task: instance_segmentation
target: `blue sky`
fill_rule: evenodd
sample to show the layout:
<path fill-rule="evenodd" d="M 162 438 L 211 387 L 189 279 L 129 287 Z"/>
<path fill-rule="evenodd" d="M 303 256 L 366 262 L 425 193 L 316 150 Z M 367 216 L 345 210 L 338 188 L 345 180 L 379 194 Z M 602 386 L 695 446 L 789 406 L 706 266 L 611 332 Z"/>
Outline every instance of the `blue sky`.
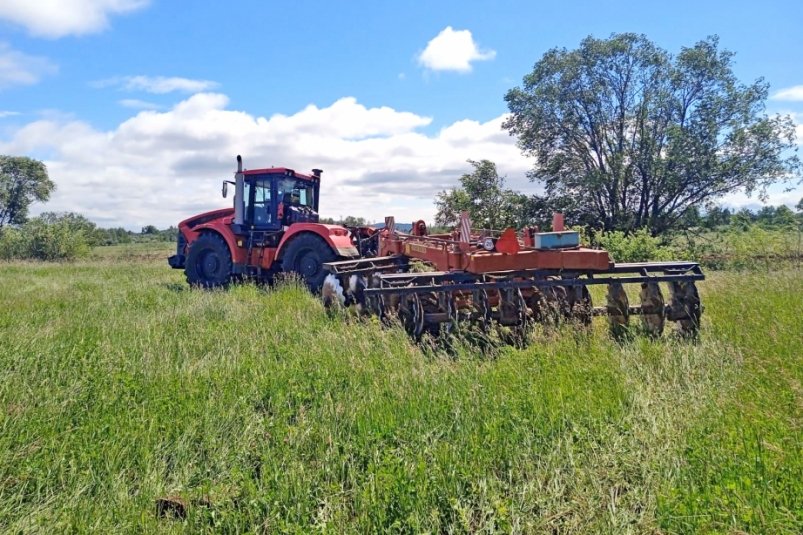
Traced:
<path fill-rule="evenodd" d="M 576 47 L 584 36 L 629 31 L 644 33 L 669 52 L 716 33 L 722 46 L 736 52 L 736 76 L 746 82 L 762 76 L 772 85 L 768 111 L 792 114 L 798 124 L 803 123 L 802 2 L 663 2 L 238 2 L 133 0 L 1 0 L 0 5 L 0 153 L 25 154 L 44 159 L 59 189 L 44 209 L 81 211 L 103 225 L 170 225 L 188 215 L 225 204 L 219 195 L 220 180 L 230 175 L 237 152 L 252 166 L 324 167 L 323 215 L 359 215 L 378 220 L 393 213 L 400 220 L 433 217 L 433 193 L 454 184 L 471 159 L 494 159 L 516 189 L 536 190 L 523 176 L 531 164 L 499 126 L 506 111 L 503 97 L 550 47 Z M 803 194 L 799 184 L 792 192 L 773 187 L 770 202 L 794 204 Z M 736 192 L 723 201 L 734 206 L 757 204 Z"/>

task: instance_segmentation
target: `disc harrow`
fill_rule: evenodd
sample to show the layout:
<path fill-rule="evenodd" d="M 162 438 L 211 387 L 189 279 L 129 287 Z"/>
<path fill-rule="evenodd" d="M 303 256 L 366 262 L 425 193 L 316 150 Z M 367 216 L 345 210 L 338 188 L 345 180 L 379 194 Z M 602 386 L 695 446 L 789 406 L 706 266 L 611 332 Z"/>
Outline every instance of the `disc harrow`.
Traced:
<path fill-rule="evenodd" d="M 481 231 L 472 231 L 464 214 L 459 230 L 450 235 L 429 236 L 397 233 L 391 222 L 379 234 L 379 256 L 324 264 L 328 273 L 323 290 L 329 305 L 352 306 L 386 320 L 397 319 L 414 339 L 419 340 L 426 333 L 436 336 L 472 329 L 485 332 L 498 327 L 503 338 L 516 345 L 524 345 L 534 324 L 556 325 L 568 321 L 589 326 L 594 316 L 606 316 L 613 334 L 620 334 L 627 330 L 632 316 L 640 316 L 643 329 L 651 336 L 658 337 L 663 333 L 667 321 L 676 322 L 680 333 L 693 336 L 699 328 L 702 309 L 696 285 L 704 276 L 698 262 L 680 262 L 612 263 L 607 252 L 580 247 L 576 236 L 562 236 L 573 232 L 536 233 L 529 228 L 517 234 L 510 228 L 494 239 Z M 594 306 L 591 288 L 601 285 L 606 287 L 604 306 Z M 630 285 L 638 290 L 639 305 L 631 305 L 626 289 Z M 665 300 L 661 285 L 669 289 L 669 301 Z M 558 240 L 558 246 L 550 246 L 546 238 Z M 420 271 L 416 263 L 427 267 L 433 271 Z"/>

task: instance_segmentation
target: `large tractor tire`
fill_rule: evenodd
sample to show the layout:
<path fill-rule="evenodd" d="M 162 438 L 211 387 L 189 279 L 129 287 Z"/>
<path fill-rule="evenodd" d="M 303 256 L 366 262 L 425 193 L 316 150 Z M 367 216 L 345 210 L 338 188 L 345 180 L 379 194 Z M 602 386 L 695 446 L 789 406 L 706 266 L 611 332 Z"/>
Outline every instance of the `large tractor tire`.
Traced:
<path fill-rule="evenodd" d="M 325 278 L 327 274 L 323 267 L 324 263 L 335 261 L 337 256 L 330 246 L 319 236 L 310 233 L 306 233 L 293 238 L 287 246 L 282 256 L 282 271 L 296 273 L 313 293 L 320 293 Z"/>
<path fill-rule="evenodd" d="M 207 232 L 197 238 L 190 246 L 185 266 L 185 273 L 187 281 L 190 285 L 208 288 L 212 288 L 225 286 L 231 281 L 232 271 L 232 257 L 227 243 L 219 234 Z"/>

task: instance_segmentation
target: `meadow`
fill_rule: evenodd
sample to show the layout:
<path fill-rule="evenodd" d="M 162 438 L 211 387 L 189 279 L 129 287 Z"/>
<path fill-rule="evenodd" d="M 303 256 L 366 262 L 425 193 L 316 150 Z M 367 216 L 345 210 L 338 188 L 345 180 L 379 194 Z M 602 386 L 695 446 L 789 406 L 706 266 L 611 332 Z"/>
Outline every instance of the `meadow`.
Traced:
<path fill-rule="evenodd" d="M 503 347 L 485 354 L 468 345 L 445 351 L 414 345 L 401 329 L 327 313 L 311 295 L 289 282 L 272 289 L 243 284 L 220 292 L 188 289 L 181 273 L 166 266 L 170 243 L 98 248 L 90 258 L 65 264 L 21 261 L 0 263 L 0 523 L 3 532 L 196 532 L 624 533 L 803 533 L 803 271 L 793 266 L 774 271 L 711 272 L 699 286 L 705 308 L 701 335 L 696 342 L 679 338 L 612 340 L 601 318 L 588 330 L 570 324 L 558 330 L 537 331 L 527 349 Z M 181 508 L 156 512 L 158 499 Z"/>

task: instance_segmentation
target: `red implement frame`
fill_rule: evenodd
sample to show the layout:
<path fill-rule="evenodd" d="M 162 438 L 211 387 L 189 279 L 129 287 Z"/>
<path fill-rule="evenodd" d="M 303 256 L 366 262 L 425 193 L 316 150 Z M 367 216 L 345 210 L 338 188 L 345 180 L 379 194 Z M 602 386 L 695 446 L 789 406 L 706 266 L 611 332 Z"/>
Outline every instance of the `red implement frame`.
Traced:
<path fill-rule="evenodd" d="M 440 271 L 463 271 L 475 274 L 518 270 L 539 269 L 607 271 L 612 264 L 607 251 L 578 247 L 563 249 L 540 250 L 525 244 L 528 240 L 523 236 L 519 237 L 513 229 L 506 229 L 496 241 L 491 251 L 485 249 L 482 244 L 487 237 L 484 233 L 471 230 L 467 214 L 463 214 L 458 229 L 454 234 L 422 236 L 402 233 L 396 230 L 393 218 L 389 218 L 379 237 L 379 257 L 399 255 L 428 262 Z"/>

